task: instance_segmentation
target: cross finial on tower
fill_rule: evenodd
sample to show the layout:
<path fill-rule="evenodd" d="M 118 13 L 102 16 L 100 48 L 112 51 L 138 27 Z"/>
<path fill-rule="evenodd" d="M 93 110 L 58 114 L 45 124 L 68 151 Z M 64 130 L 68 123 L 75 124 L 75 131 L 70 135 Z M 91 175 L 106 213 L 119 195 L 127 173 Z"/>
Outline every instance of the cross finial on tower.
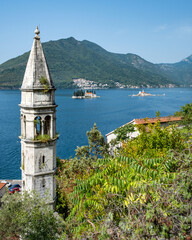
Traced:
<path fill-rule="evenodd" d="M 40 39 L 40 37 L 39 36 L 40 32 L 37 25 L 35 32 L 33 33 L 37 34 L 35 36 L 36 39 Z"/>

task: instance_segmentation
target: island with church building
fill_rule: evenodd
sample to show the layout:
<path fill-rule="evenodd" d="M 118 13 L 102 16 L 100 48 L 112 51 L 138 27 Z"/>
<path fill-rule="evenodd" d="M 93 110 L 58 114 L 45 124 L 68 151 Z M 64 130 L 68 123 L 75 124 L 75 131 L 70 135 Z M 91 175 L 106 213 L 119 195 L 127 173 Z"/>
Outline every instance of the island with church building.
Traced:
<path fill-rule="evenodd" d="M 95 91 L 91 90 L 89 90 L 83 91 L 82 89 L 80 90 L 74 91 L 72 98 L 77 99 L 93 98 L 97 98 L 101 96 L 97 96 Z"/>
<path fill-rule="evenodd" d="M 136 97 L 134 96 L 139 97 L 152 96 L 165 96 L 165 94 L 160 94 L 162 95 L 157 94 L 159 95 L 155 94 L 148 93 L 143 90 L 141 92 L 140 90 L 138 94 L 129 95 L 134 97 Z"/>

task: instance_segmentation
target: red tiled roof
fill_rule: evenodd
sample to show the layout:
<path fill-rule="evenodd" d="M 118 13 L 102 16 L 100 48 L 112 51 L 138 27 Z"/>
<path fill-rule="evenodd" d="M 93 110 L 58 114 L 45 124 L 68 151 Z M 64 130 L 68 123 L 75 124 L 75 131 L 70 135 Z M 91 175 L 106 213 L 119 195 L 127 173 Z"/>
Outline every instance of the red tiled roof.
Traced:
<path fill-rule="evenodd" d="M 5 183 L 0 183 L 0 190 L 7 184 Z"/>
<path fill-rule="evenodd" d="M 160 123 L 172 122 L 177 121 L 181 121 L 182 117 L 169 116 L 167 117 L 152 118 L 138 119 L 134 119 L 134 122 L 137 124 L 143 124 L 156 123 L 158 120 L 159 118 Z"/>
<path fill-rule="evenodd" d="M 146 125 L 150 123 L 152 124 L 157 122 L 158 118 L 144 118 L 140 119 L 134 119 L 127 123 L 119 127 L 124 127 L 126 125 L 131 124 L 135 124 L 133 123 L 140 125 L 138 124 L 142 124 Z M 182 119 L 182 117 L 168 116 L 164 117 L 159 117 L 160 123 L 164 123 L 173 122 L 181 121 Z M 114 133 L 115 130 L 112 131 L 105 135 L 108 136 L 113 133 Z"/>

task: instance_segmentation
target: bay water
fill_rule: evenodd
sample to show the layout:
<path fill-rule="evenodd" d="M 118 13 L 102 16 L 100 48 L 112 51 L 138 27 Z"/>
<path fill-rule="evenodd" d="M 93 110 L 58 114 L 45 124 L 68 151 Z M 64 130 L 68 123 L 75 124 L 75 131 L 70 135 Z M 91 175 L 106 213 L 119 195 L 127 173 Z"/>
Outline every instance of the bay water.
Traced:
<path fill-rule="evenodd" d="M 144 90 L 157 96 L 137 97 L 132 97 L 142 89 L 118 89 L 96 90 L 96 94 L 101 98 L 89 99 L 72 99 L 73 89 L 56 90 L 56 104 L 58 104 L 57 113 L 57 118 L 56 122 L 57 126 L 57 131 L 60 136 L 57 143 L 57 155 L 62 159 L 74 157 L 76 147 L 88 144 L 86 133 L 88 131 L 92 128 L 95 122 L 103 135 L 104 135 L 135 118 L 155 117 L 156 112 L 160 110 L 161 116 L 165 116 L 170 115 L 179 110 L 184 104 L 192 102 L 192 88 L 156 88 Z M 20 134 L 20 110 L 18 105 L 20 102 L 20 96 L 21 94 L 19 90 L 0 90 L 0 179 L 21 179 L 20 163 L 21 159 L 20 141 L 18 137 Z"/>

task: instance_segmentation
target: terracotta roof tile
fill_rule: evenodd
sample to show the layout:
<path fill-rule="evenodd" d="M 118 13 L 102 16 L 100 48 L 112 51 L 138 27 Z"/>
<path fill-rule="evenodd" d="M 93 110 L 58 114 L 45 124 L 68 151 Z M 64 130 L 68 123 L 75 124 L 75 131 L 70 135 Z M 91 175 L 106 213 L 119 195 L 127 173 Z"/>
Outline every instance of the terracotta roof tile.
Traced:
<path fill-rule="evenodd" d="M 7 184 L 5 183 L 0 183 L 0 190 Z"/>
<path fill-rule="evenodd" d="M 127 123 L 119 127 L 124 127 L 125 125 L 132 124 L 142 124 L 146 125 L 150 123 L 153 123 L 157 122 L 157 118 L 144 118 L 140 119 L 134 119 Z M 167 116 L 165 117 L 161 117 L 159 118 L 160 122 L 160 123 L 173 122 L 181 121 L 182 119 L 182 117 L 178 116 L 180 117 L 171 116 Z M 114 133 L 115 130 L 112 131 L 107 134 L 106 133 L 106 137 Z"/>
<path fill-rule="evenodd" d="M 156 123 L 158 119 L 159 118 L 147 118 L 143 119 L 134 119 L 134 122 L 137 124 L 143 124 Z M 182 117 L 169 116 L 167 117 L 160 117 L 159 119 L 161 123 L 172 122 L 177 121 L 181 121 Z"/>

